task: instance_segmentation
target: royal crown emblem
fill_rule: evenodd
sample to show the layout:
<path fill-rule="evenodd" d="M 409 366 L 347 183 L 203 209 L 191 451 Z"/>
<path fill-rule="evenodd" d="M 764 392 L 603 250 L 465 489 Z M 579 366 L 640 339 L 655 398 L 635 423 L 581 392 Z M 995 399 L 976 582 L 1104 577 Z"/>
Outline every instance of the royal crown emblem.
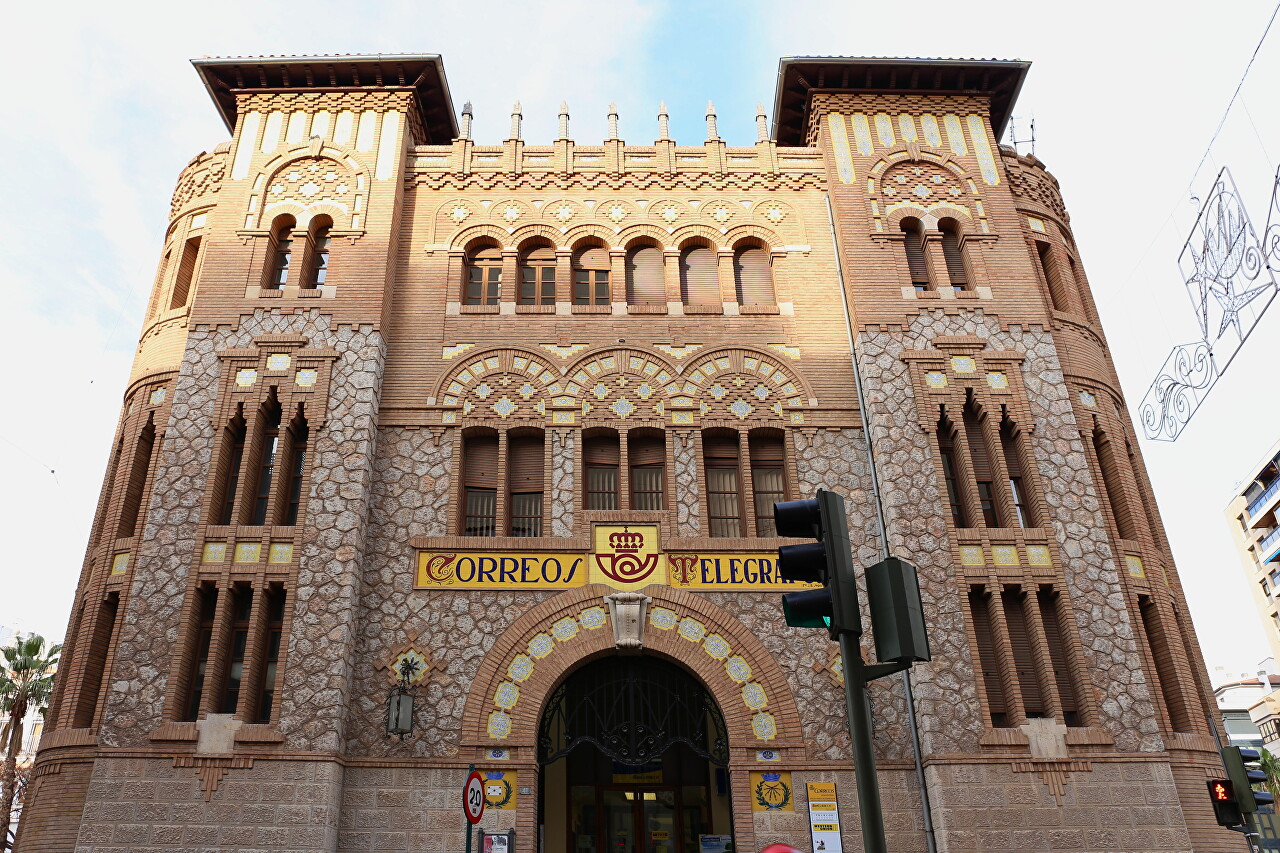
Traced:
<path fill-rule="evenodd" d="M 766 772 L 761 775 L 761 781 L 755 786 L 754 793 L 757 805 L 768 811 L 781 810 L 787 807 L 791 801 L 791 789 L 782 778 L 781 773 L 775 772 Z"/>
<path fill-rule="evenodd" d="M 658 564 L 658 553 L 643 555 L 639 553 L 645 545 L 645 535 L 640 532 L 632 532 L 625 525 L 623 531 L 611 533 L 608 539 L 612 553 L 594 555 L 600 570 L 609 578 L 620 583 L 636 583 L 642 581 L 652 573 Z"/>

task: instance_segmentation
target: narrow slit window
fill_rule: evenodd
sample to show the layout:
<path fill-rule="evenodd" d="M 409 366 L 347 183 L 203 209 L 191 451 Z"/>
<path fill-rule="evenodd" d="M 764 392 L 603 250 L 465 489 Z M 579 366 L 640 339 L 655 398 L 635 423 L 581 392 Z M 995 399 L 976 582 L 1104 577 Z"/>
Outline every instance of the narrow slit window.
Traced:
<path fill-rule="evenodd" d="M 243 417 L 239 413 L 223 431 L 221 458 L 217 472 L 219 487 L 212 504 L 216 511 L 216 523 L 220 525 L 229 525 L 235 522 L 235 508 L 246 435 L 246 425 Z"/>
<path fill-rule="evenodd" d="M 295 223 L 292 217 L 281 217 L 276 223 L 272 231 L 267 275 L 264 284 L 265 289 L 279 289 L 288 283 L 292 263 L 293 245 L 292 233 Z"/>
<path fill-rule="evenodd" d="M 1001 525 L 995 498 L 993 469 L 984 432 L 986 425 L 983 417 L 972 400 L 965 406 L 963 418 L 964 426 L 983 523 L 987 528 L 995 528 Z"/>
<path fill-rule="evenodd" d="M 1036 253 L 1040 268 L 1048 289 L 1051 305 L 1054 310 L 1065 312 L 1071 310 L 1071 305 L 1067 291 L 1067 287 L 1050 244 L 1040 241 L 1036 241 L 1035 246 Z"/>
<path fill-rule="evenodd" d="M 271 721 L 275 705 L 275 691 L 283 637 L 283 627 L 286 592 L 282 585 L 273 584 L 269 589 L 266 602 L 267 610 L 266 641 L 263 656 L 263 664 L 258 693 L 257 716 L 258 722 L 266 723 Z"/>
<path fill-rule="evenodd" d="M 1024 469 L 1024 439 L 1017 426 L 1006 414 L 1001 423 L 1000 430 L 1000 441 L 1006 469 L 1009 479 L 1009 487 L 1018 526 L 1025 529 L 1039 526 L 1034 504 L 1028 491 L 1027 473 Z"/>
<path fill-rule="evenodd" d="M 904 248 L 910 277 L 913 288 L 918 292 L 931 290 L 931 285 L 925 253 L 923 227 L 919 220 L 913 217 L 908 217 L 901 220 L 899 226 L 904 236 Z"/>
<path fill-rule="evenodd" d="M 1176 732 L 1192 732 L 1190 711 L 1181 690 L 1173 651 L 1174 647 L 1156 603 L 1150 596 L 1138 595 L 1139 613 L 1153 663 L 1152 669 L 1167 711 L 1171 727 Z"/>
<path fill-rule="evenodd" d="M 1064 600 L 1058 591 L 1047 585 L 1039 588 L 1037 595 L 1042 622 L 1062 711 L 1062 722 L 1069 727 L 1083 726 L 1075 682 L 1069 661 L 1061 610 Z"/>
<path fill-rule="evenodd" d="M 252 492 L 254 500 L 252 515 L 249 522 L 252 525 L 260 525 L 268 523 L 273 481 L 275 477 L 280 443 L 280 408 L 273 396 L 264 405 L 259 415 L 260 437 L 257 450 L 258 454 L 258 463 L 256 467 L 254 488 Z"/>
<path fill-rule="evenodd" d="M 177 275 L 169 306 L 170 311 L 187 306 L 201 242 L 201 237 L 195 237 L 185 241 Z"/>
<path fill-rule="evenodd" d="M 248 635 L 253 606 L 253 598 L 252 589 L 246 585 L 237 585 L 232 592 L 232 620 L 224 665 L 224 689 L 220 709 L 220 713 L 233 714 L 238 710 L 242 683 L 245 672 Z"/>
<path fill-rule="evenodd" d="M 305 417 L 300 409 L 288 430 L 290 456 L 287 471 L 289 481 L 284 510 L 280 522 L 286 526 L 296 525 L 299 515 L 300 504 L 303 494 L 309 436 L 309 428 Z"/>
<path fill-rule="evenodd" d="M 156 430 L 150 416 L 147 423 L 139 433 L 129 473 L 117 535 L 122 538 L 134 536 L 145 493 L 153 456 Z"/>
<path fill-rule="evenodd" d="M 326 282 L 328 269 L 331 240 L 331 228 L 327 225 L 321 225 L 313 230 L 310 235 L 310 268 L 303 286 L 322 290 Z"/>
<path fill-rule="evenodd" d="M 960 493 L 955 454 L 955 428 L 943 409 L 936 431 L 940 454 L 940 459 L 943 470 L 944 484 L 953 524 L 958 528 L 964 528 L 968 526 L 965 510 Z"/>
<path fill-rule="evenodd" d="M 73 712 L 72 727 L 87 728 L 93 725 L 102 690 L 102 685 L 106 677 L 106 667 L 109 659 L 118 611 L 119 592 L 112 592 L 99 604 L 91 630 L 89 646 L 87 650 L 84 674 L 78 698 Z"/>
<path fill-rule="evenodd" d="M 1136 538 L 1137 531 L 1129 502 L 1120 474 L 1113 445 L 1106 433 L 1102 429 L 1095 428 L 1092 435 L 1092 444 L 1101 475 L 1103 492 L 1121 538 L 1132 540 Z"/>
<path fill-rule="evenodd" d="M 942 235 L 942 249 L 950 283 L 954 291 L 961 292 L 969 289 L 969 282 L 962 250 L 960 228 L 956 220 L 948 218 L 940 221 L 939 225 Z"/>
<path fill-rule="evenodd" d="M 981 586 L 972 586 L 968 595 L 970 615 L 978 652 L 978 662 L 982 677 L 982 683 L 992 726 L 998 728 L 1011 726 L 1001 673 L 996 654 L 993 633 L 991 627 L 990 597 Z"/>
<path fill-rule="evenodd" d="M 193 653 L 188 679 L 188 692 L 184 720 L 196 720 L 199 715 L 204 691 L 211 648 L 214 623 L 217 605 L 218 591 L 210 584 L 205 584 L 198 589 L 197 615 L 198 621 L 193 639 Z"/>
<path fill-rule="evenodd" d="M 1046 717 L 1046 704 L 1045 691 L 1040 681 L 1041 673 L 1037 666 L 1031 643 L 1031 635 L 1028 627 L 1024 593 L 1018 587 L 1004 589 L 1001 595 L 1019 687 L 1027 719 Z"/>

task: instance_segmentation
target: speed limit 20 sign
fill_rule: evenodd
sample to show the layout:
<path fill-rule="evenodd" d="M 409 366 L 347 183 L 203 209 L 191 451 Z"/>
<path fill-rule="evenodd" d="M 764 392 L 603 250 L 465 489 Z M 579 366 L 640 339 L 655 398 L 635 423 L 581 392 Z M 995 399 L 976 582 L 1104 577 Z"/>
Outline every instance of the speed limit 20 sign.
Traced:
<path fill-rule="evenodd" d="M 479 823 L 483 814 L 485 803 L 484 785 L 480 773 L 473 771 L 468 777 L 464 786 L 463 795 L 463 801 L 464 813 L 468 821 L 473 825 Z"/>

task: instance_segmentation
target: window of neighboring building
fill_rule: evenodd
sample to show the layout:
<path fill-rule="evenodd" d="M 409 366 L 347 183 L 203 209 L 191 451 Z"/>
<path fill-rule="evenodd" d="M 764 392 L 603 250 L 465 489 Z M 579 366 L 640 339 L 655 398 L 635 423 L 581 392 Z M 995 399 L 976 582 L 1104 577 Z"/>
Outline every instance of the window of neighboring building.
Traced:
<path fill-rule="evenodd" d="M 509 494 L 510 536 L 542 536 L 544 473 L 544 438 L 541 431 L 512 433 L 508 437 L 507 472 Z"/>
<path fill-rule="evenodd" d="M 708 247 L 700 246 L 686 249 L 682 253 L 680 259 L 680 272 L 682 299 L 686 305 L 721 305 L 718 280 L 716 251 Z"/>
<path fill-rule="evenodd" d="M 619 508 L 619 479 L 620 453 L 619 438 L 616 431 L 604 429 L 590 430 L 583 438 L 583 455 L 586 478 L 585 508 L 589 510 L 615 510 Z"/>
<path fill-rule="evenodd" d="M 914 217 L 904 217 L 898 225 L 904 236 L 904 248 L 911 282 L 915 290 L 920 292 L 932 289 L 925 252 L 924 231 L 920 220 Z"/>
<path fill-rule="evenodd" d="M 734 256 L 734 273 L 737 301 L 741 304 L 773 304 L 775 299 L 769 252 L 757 245 L 736 249 Z"/>
<path fill-rule="evenodd" d="M 710 535 L 714 537 L 738 537 L 742 535 L 742 508 L 741 481 L 739 467 L 739 441 L 737 433 L 726 430 L 714 429 L 703 432 L 702 443 Z"/>
<path fill-rule="evenodd" d="M 553 305 L 556 300 L 555 273 L 556 261 L 554 248 L 549 245 L 543 244 L 527 249 L 520 260 L 520 291 L 518 295 L 518 303 L 522 305 Z"/>
<path fill-rule="evenodd" d="M 611 301 L 610 278 L 611 263 L 608 251 L 602 247 L 597 246 L 580 250 L 573 255 L 573 289 L 572 300 L 574 305 L 609 305 Z"/>
<path fill-rule="evenodd" d="M 628 463 L 630 467 L 631 510 L 665 510 L 665 440 L 661 430 L 637 429 L 628 431 Z"/>
<path fill-rule="evenodd" d="M 496 535 L 498 468 L 498 437 L 496 433 L 489 431 L 474 433 L 464 438 L 463 453 L 464 522 L 463 535 L 490 537 Z"/>
<path fill-rule="evenodd" d="M 625 261 L 627 296 L 628 303 L 636 305 L 665 305 L 667 300 L 665 287 L 663 257 L 661 249 L 654 245 L 643 244 L 629 249 Z"/>
<path fill-rule="evenodd" d="M 466 282 L 464 296 L 464 305 L 497 305 L 500 299 L 502 262 L 500 249 L 495 245 L 487 245 L 476 249 L 467 256 L 465 266 Z"/>

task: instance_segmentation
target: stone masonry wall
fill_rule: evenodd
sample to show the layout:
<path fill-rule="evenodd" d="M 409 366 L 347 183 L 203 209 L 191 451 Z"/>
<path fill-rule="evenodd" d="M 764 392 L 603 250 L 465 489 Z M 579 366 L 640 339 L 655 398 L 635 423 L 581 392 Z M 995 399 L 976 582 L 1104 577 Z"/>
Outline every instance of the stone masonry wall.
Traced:
<path fill-rule="evenodd" d="M 1015 326 L 1006 331 L 979 310 L 951 316 L 939 310 L 922 312 L 906 329 L 862 331 L 859 346 L 884 490 L 891 547 L 919 564 L 934 662 L 916 667 L 921 735 L 926 752 L 977 752 L 976 736 L 984 727 L 965 633 L 960 594 L 950 556 L 931 442 L 917 420 L 909 371 L 899 355 L 906 349 L 928 349 L 936 336 L 972 335 L 987 339 L 989 349 L 1024 353 L 1022 373 L 1035 423 L 1030 442 L 1064 564 L 1063 571 L 1075 610 L 1077 630 L 1100 706 L 1101 723 L 1115 739 L 1118 750 L 1162 750 L 1153 709 L 1094 486 L 1091 482 L 1053 339 L 1046 331 Z"/>

